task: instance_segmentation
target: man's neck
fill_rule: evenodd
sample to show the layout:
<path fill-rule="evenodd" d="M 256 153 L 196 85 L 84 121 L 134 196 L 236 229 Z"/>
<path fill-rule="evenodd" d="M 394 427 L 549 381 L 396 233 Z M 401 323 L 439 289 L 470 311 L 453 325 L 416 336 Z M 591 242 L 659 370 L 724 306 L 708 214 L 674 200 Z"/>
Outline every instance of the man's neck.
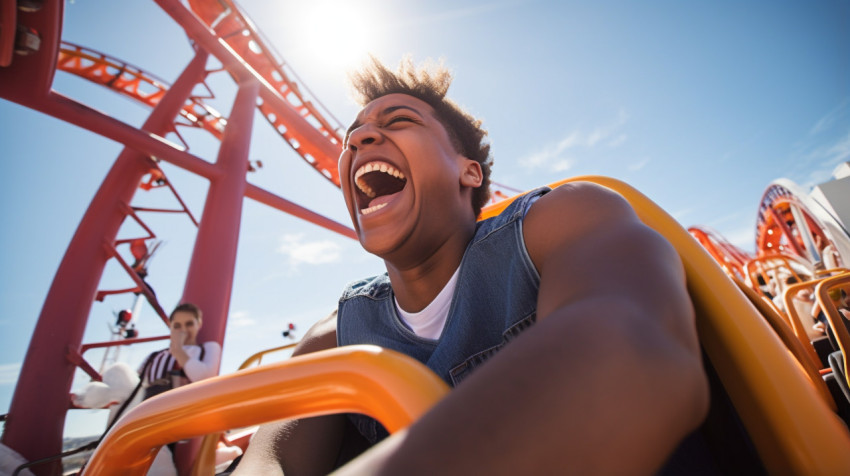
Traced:
<path fill-rule="evenodd" d="M 408 312 L 418 312 L 425 308 L 439 293 L 444 287 L 460 264 L 466 249 L 474 234 L 475 228 L 473 221 L 472 226 L 450 236 L 446 242 L 437 247 L 435 251 L 414 262 L 403 265 L 385 259 L 385 263 L 395 296 L 401 308 Z"/>

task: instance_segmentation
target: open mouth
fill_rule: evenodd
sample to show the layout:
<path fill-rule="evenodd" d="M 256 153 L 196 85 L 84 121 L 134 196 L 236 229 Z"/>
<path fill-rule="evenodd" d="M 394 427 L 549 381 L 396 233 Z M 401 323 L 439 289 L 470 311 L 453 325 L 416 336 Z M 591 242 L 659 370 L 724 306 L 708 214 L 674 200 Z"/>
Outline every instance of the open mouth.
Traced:
<path fill-rule="evenodd" d="M 390 164 L 380 161 L 375 161 L 362 165 L 355 173 L 354 180 L 356 187 L 356 193 L 357 205 L 363 215 L 372 213 L 386 206 L 393 196 L 404 189 L 407 180 L 403 173 Z"/>

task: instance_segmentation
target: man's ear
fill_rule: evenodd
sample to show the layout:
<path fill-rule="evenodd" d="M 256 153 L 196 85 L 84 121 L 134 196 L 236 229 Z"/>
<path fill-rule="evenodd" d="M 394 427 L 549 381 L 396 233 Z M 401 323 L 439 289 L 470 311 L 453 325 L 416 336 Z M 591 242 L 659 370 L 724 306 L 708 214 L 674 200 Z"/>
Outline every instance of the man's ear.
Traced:
<path fill-rule="evenodd" d="M 469 159 L 465 159 L 461 169 L 460 182 L 462 186 L 474 188 L 481 186 L 483 179 L 483 172 L 481 166 L 481 164 L 476 161 Z"/>

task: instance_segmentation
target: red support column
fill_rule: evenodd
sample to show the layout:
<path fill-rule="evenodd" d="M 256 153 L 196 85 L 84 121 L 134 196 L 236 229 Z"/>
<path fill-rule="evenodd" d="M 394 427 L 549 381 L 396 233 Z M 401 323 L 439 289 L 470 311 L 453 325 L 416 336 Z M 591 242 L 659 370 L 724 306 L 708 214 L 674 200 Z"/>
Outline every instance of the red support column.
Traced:
<path fill-rule="evenodd" d="M 191 302 L 199 306 L 203 313 L 203 326 L 198 335 L 198 342 L 216 341 L 221 344 L 224 338 L 232 286 L 246 182 L 252 126 L 259 89 L 259 83 L 251 78 L 241 83 L 223 136 L 216 164 L 221 173 L 211 181 L 199 227 L 181 302 Z M 201 440 L 196 439 L 177 446 L 176 457 L 179 475 L 189 474 Z"/>
<path fill-rule="evenodd" d="M 243 203 L 246 187 L 250 143 L 254 114 L 259 88 L 257 81 L 249 79 L 240 85 L 224 134 L 217 158 L 218 176 L 211 181 L 199 227 L 182 299 L 185 302 L 193 302 L 201 308 L 204 314 L 204 323 L 198 337 L 199 341 L 223 341 L 231 292 Z"/>
<path fill-rule="evenodd" d="M 70 351 L 79 352 L 89 313 L 105 265 L 110 256 L 105 245 L 112 245 L 141 179 L 151 168 L 150 157 L 125 147 L 97 192 L 71 241 L 52 283 L 33 334 L 12 401 L 2 441 L 30 461 L 59 454 L 61 450 L 63 428 L 75 367 L 66 357 Z M 162 135 L 170 130 L 176 117 L 197 82 L 204 78 L 207 56 L 206 52 L 198 52 L 181 76 L 156 107 L 143 127 L 146 131 Z M 61 474 L 61 461 L 30 468 L 38 475 Z"/>

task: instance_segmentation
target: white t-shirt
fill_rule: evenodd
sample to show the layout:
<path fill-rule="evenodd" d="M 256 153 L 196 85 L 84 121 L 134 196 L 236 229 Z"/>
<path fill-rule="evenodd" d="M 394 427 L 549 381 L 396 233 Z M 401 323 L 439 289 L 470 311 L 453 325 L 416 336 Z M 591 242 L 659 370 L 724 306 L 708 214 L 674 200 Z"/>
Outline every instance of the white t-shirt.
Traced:
<path fill-rule="evenodd" d="M 445 325 L 450 308 L 451 302 L 457 282 L 459 266 L 444 287 L 434 299 L 423 310 L 413 313 L 405 312 L 399 305 L 398 301 L 394 298 L 396 308 L 401 318 L 411 329 L 417 336 L 429 339 L 435 340 L 439 338 Z"/>
<path fill-rule="evenodd" d="M 438 340 L 446 323 L 452 299 L 457 283 L 459 271 L 459 266 L 452 276 L 437 296 L 421 312 L 411 313 L 402 310 L 394 296 L 395 307 L 403 322 L 408 325 L 417 336 L 434 340 Z M 523 216 L 525 216 L 530 208 L 540 197 L 538 196 L 528 202 L 524 211 L 523 209 Z"/>
<path fill-rule="evenodd" d="M 222 350 L 220 345 L 214 341 L 204 342 L 204 358 L 200 361 L 201 347 L 197 345 L 184 345 L 183 348 L 189 357 L 184 367 L 184 371 L 191 382 L 202 380 L 216 375 L 220 363 Z M 151 381 L 166 375 L 176 364 L 176 359 L 168 352 L 162 352 L 153 358 L 145 375 L 146 385 L 149 385 Z M 143 363 L 139 371 L 141 373 L 146 363 Z"/>

